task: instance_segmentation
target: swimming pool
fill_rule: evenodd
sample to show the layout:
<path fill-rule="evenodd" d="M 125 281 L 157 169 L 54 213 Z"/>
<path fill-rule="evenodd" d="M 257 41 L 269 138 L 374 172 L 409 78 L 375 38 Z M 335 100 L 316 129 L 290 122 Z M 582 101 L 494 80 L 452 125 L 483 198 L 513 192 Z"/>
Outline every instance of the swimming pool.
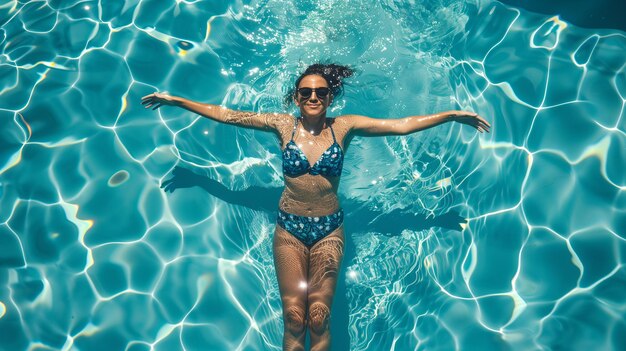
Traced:
<path fill-rule="evenodd" d="M 460 108 L 476 111 L 492 123 L 493 133 L 480 135 L 458 125 L 447 125 L 410 136 L 356 139 L 348 151 L 340 191 L 346 213 L 346 251 L 331 322 L 334 350 L 619 350 L 626 342 L 626 174 L 622 171 L 626 158 L 624 31 L 579 28 L 556 17 L 534 14 L 489 1 L 276 1 L 85 1 L 73 3 L 51 0 L 0 4 L 0 280 L 0 350 L 280 350 L 282 317 L 271 253 L 276 201 L 282 183 L 279 150 L 272 135 L 220 125 L 176 109 L 143 110 L 139 97 L 158 90 L 243 110 L 284 111 L 281 98 L 302 67 L 321 58 L 352 65 L 360 71 L 330 114 L 353 113 L 388 118 Z"/>

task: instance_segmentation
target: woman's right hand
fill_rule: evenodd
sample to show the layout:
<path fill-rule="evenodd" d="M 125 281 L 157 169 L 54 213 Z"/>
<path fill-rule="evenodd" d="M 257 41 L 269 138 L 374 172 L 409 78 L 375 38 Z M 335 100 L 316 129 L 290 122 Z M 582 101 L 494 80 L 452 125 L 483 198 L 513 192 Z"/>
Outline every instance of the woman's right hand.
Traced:
<path fill-rule="evenodd" d="M 453 120 L 457 122 L 471 126 L 477 129 L 481 133 L 485 132 L 489 133 L 491 126 L 486 120 L 477 114 L 473 112 L 463 111 L 451 111 L 447 114 Z"/>
<path fill-rule="evenodd" d="M 166 92 L 156 92 L 142 97 L 142 103 L 145 108 L 152 108 L 154 110 L 164 105 L 177 105 L 175 98 Z"/>

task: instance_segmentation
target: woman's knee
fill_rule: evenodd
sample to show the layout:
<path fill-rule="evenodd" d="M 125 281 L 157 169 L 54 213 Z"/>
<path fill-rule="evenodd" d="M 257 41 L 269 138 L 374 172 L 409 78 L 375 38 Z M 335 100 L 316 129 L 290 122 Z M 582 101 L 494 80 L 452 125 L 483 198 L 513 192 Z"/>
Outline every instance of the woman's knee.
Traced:
<path fill-rule="evenodd" d="M 285 329 L 295 336 L 302 334 L 305 330 L 306 319 L 305 316 L 305 308 L 298 306 L 291 306 L 286 308 L 285 315 Z"/>
<path fill-rule="evenodd" d="M 309 326 L 312 332 L 318 335 L 321 335 L 329 329 L 330 313 L 330 308 L 325 304 L 321 302 L 315 302 L 309 306 Z"/>

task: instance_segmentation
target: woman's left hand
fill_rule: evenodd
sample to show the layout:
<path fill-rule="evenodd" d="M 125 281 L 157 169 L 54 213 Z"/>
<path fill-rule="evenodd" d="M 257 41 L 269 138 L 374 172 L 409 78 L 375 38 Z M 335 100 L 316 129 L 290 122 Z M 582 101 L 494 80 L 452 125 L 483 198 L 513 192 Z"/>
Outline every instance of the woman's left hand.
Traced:
<path fill-rule="evenodd" d="M 490 132 L 491 125 L 483 118 L 477 114 L 473 112 L 463 111 L 450 111 L 450 118 L 455 121 L 464 124 L 471 126 L 475 128 L 480 132 Z"/>

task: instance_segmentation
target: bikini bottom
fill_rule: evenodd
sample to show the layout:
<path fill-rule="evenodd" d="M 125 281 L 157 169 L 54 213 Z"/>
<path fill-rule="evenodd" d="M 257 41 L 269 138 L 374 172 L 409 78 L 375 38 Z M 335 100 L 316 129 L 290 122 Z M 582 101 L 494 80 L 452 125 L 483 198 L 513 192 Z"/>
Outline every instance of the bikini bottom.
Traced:
<path fill-rule="evenodd" d="M 329 215 L 313 217 L 294 215 L 279 209 L 277 224 L 301 241 L 305 245 L 309 248 L 341 226 L 343 222 L 344 215 L 341 209 L 335 213 Z"/>

